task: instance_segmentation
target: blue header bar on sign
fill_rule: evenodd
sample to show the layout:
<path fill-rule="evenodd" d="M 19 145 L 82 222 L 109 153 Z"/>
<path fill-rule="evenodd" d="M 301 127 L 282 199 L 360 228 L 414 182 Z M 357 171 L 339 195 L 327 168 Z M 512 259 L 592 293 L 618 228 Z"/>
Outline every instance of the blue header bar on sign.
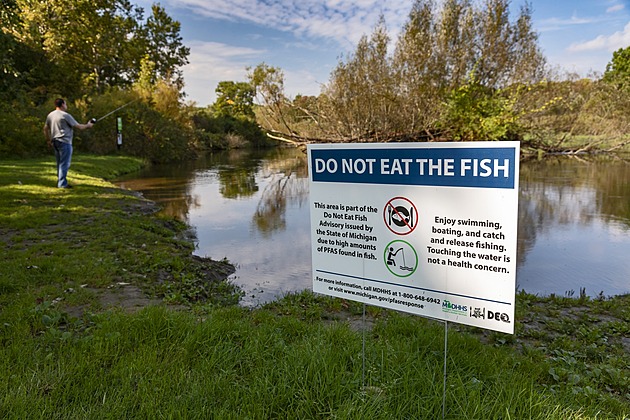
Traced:
<path fill-rule="evenodd" d="M 355 148 L 331 148 L 321 149 L 315 148 L 311 150 L 311 178 L 315 182 L 440 186 L 490 188 L 515 188 L 515 170 L 517 155 L 513 147 L 485 147 L 475 148 L 454 147 L 452 148 Z"/>

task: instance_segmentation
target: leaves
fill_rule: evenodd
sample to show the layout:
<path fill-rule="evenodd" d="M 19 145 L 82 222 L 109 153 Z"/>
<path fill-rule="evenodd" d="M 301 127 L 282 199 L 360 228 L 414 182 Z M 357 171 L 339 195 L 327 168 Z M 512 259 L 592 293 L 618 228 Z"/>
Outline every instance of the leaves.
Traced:
<path fill-rule="evenodd" d="M 216 90 L 217 98 L 213 107 L 216 116 L 221 117 L 227 116 L 251 120 L 255 119 L 253 108 L 253 100 L 256 92 L 254 87 L 249 83 L 243 82 L 223 81 L 218 84 Z"/>
<path fill-rule="evenodd" d="M 606 82 L 614 85 L 620 90 L 630 90 L 630 47 L 621 48 L 614 52 L 611 62 L 607 64 L 603 79 Z"/>
<path fill-rule="evenodd" d="M 137 80 L 143 58 L 147 55 L 155 64 L 153 82 L 163 77 L 175 81 L 182 87 L 180 67 L 188 63 L 189 49 L 183 46 L 179 35 L 180 24 L 168 16 L 162 7 L 155 4 L 152 8 L 152 15 L 144 24 L 143 19 L 144 10 L 126 0 L 72 0 L 61 2 L 50 0 L 35 1 L 25 0 L 16 0 L 11 15 L 12 25 L 6 30 L 23 49 L 32 51 L 27 57 L 31 67 L 40 72 L 30 71 L 38 78 L 34 82 L 54 92 L 63 92 L 63 96 L 76 97 L 93 92 L 102 92 L 109 87 L 125 87 Z M 56 66 L 51 75 L 49 64 Z"/>
<path fill-rule="evenodd" d="M 334 141 L 369 141 L 412 140 L 445 136 L 451 139 L 480 140 L 515 138 L 518 127 L 515 121 L 520 112 L 515 106 L 515 98 L 504 90 L 509 87 L 540 80 L 544 73 L 545 60 L 537 44 L 537 36 L 532 27 L 530 7 L 523 7 L 515 20 L 510 20 L 508 0 L 489 0 L 479 3 L 468 0 L 448 0 L 442 4 L 429 0 L 415 0 L 407 21 L 394 44 L 393 52 L 388 51 L 390 37 L 382 17 L 369 36 L 362 36 L 353 53 L 341 60 L 333 71 L 316 104 L 307 110 L 319 137 Z M 273 78 L 282 73 L 261 64 L 252 75 L 251 81 L 262 95 L 265 111 L 276 118 L 265 118 L 265 127 L 288 138 L 295 138 L 305 131 L 288 110 L 300 106 L 287 100 L 282 93 L 282 81 Z"/>

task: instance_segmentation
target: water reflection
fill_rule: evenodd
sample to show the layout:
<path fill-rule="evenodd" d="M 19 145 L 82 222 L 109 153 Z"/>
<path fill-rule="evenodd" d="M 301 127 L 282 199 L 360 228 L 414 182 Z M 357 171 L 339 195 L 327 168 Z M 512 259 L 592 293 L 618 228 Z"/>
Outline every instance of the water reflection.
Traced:
<path fill-rule="evenodd" d="M 519 213 L 519 259 L 517 281 L 518 286 L 530 292 L 540 294 L 555 294 L 577 293 L 583 287 L 591 297 L 603 291 L 605 295 L 626 293 L 630 291 L 630 264 L 627 257 L 630 247 L 630 165 L 624 160 L 608 158 L 593 160 L 560 157 L 542 162 L 527 162 L 521 166 Z"/>
<path fill-rule="evenodd" d="M 197 161 L 183 164 L 155 166 L 118 182 L 121 186 L 142 192 L 148 198 L 161 203 L 164 213 L 188 222 L 197 232 L 197 254 L 218 259 L 226 257 L 238 266 L 234 281 L 242 286 L 247 293 L 244 304 L 254 304 L 271 300 L 283 293 L 311 287 L 310 225 L 308 202 L 308 177 L 305 155 L 296 149 L 277 149 L 269 151 L 235 151 L 227 153 L 210 154 Z M 518 264 L 517 281 L 518 287 L 537 294 L 564 294 L 586 288 L 586 293 L 593 296 L 603 291 L 605 295 L 630 293 L 630 213 L 630 164 L 618 159 L 583 160 L 561 157 L 540 162 L 524 162 L 521 166 L 519 213 Z"/>
<path fill-rule="evenodd" d="M 286 229 L 286 220 L 285 216 L 287 204 L 301 208 L 308 199 L 309 190 L 305 157 L 301 154 L 288 159 L 269 160 L 262 168 L 262 176 L 270 180 L 263 191 L 253 216 L 253 220 L 259 231 L 268 238 L 273 231 Z"/>
<path fill-rule="evenodd" d="M 310 253 L 310 231 L 306 156 L 297 149 L 275 149 L 266 151 L 242 150 L 208 155 L 196 162 L 171 165 L 159 165 L 117 181 L 120 186 L 140 191 L 148 198 L 162 204 L 164 214 L 184 220 L 194 228 L 197 238 L 196 254 L 217 259 L 226 258 L 237 265 L 235 280 L 247 293 L 243 303 L 251 305 L 271 300 L 284 293 L 310 287 L 311 258 Z M 165 183 L 164 179 L 171 179 L 171 183 Z"/>

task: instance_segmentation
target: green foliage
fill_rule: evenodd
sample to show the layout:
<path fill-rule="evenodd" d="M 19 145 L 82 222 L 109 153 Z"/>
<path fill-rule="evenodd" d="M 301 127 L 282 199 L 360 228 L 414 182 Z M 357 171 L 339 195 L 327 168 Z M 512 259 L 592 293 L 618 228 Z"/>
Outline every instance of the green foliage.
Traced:
<path fill-rule="evenodd" d="M 255 146 L 263 146 L 267 143 L 265 136 L 256 122 L 253 103 L 257 87 L 247 82 L 220 81 L 216 89 L 217 98 L 214 104 L 204 112 L 198 112 L 194 119 L 196 127 L 203 132 L 205 147 L 218 147 L 226 149 L 241 148 L 249 144 Z"/>
<path fill-rule="evenodd" d="M 398 111 L 396 96 L 395 80 L 392 76 L 393 73 L 387 53 L 389 37 L 382 18 L 370 37 L 363 36 L 359 42 L 355 51 L 348 59 L 346 63 L 339 63 L 331 76 L 331 81 L 326 91 L 326 96 L 331 99 L 328 103 L 330 108 L 326 111 L 332 121 L 336 121 L 336 129 L 353 138 L 360 138 L 367 133 L 380 132 L 389 132 L 395 128 L 391 125 L 398 120 L 395 115 Z"/>
<path fill-rule="evenodd" d="M 29 80 L 23 80 L 27 85 L 23 88 L 40 89 L 49 92 L 62 92 L 64 97 L 76 97 L 95 92 L 102 92 L 111 87 L 127 87 L 137 79 L 142 59 L 147 55 L 156 64 L 153 82 L 163 78 L 178 82 L 181 75 L 180 67 L 186 64 L 189 50 L 183 46 L 179 35 L 180 25 L 166 14 L 163 8 L 157 4 L 152 7 L 152 14 L 145 22 L 143 16 L 145 10 L 125 0 L 75 0 L 60 2 L 49 0 L 35 2 L 27 0 L 15 0 L 9 10 L 10 24 L 2 27 L 3 38 L 0 47 L 20 51 L 12 63 L 4 63 L 3 67 L 14 69 L 30 76 Z M 4 46 L 8 40 L 18 45 Z"/>
<path fill-rule="evenodd" d="M 22 25 L 16 25 L 12 32 L 21 43 L 39 51 L 47 61 L 56 63 L 60 71 L 54 89 L 65 93 L 66 96 L 77 96 L 83 91 L 114 85 L 126 82 L 125 77 L 134 66 L 131 51 L 136 47 L 138 28 L 141 11 L 121 0 L 101 0 L 95 1 L 73 0 L 71 5 L 52 1 L 33 2 L 22 0 L 17 0 Z"/>
<path fill-rule="evenodd" d="M 250 71 L 248 75 L 262 105 L 254 109 L 260 124 L 277 137 L 290 141 L 413 141 L 428 139 L 461 140 L 523 140 L 535 150 L 555 152 L 568 151 L 567 146 L 577 136 L 596 136 L 608 143 L 608 150 L 618 149 L 627 144 L 627 134 L 630 130 L 630 96 L 628 92 L 630 68 L 630 47 L 615 52 L 601 81 L 590 79 L 578 79 L 570 75 L 553 78 L 538 45 L 538 35 L 533 31 L 531 6 L 525 3 L 514 20 L 509 13 L 509 0 L 487 0 L 481 3 L 464 0 L 450 0 L 439 4 L 431 0 L 416 0 L 391 53 L 386 48 L 391 44 L 383 21 L 378 23 L 370 36 L 362 36 L 354 52 L 341 59 L 318 97 L 297 97 L 291 101 L 285 94 L 282 70 L 263 63 Z M 600 142 L 593 141 L 574 150 L 595 150 Z"/>
<path fill-rule="evenodd" d="M 613 53 L 612 60 L 607 64 L 605 72 L 602 80 L 613 85 L 617 88 L 626 92 L 630 91 L 630 47 L 621 48 Z"/>
<path fill-rule="evenodd" d="M 630 95 L 609 83 L 587 79 L 560 81 L 547 81 L 522 87 L 516 97 L 515 109 L 519 112 L 519 122 L 524 130 L 524 136 L 539 148 L 560 151 L 562 146 L 578 136 L 600 136 L 611 140 L 624 138 L 630 128 Z"/>
<path fill-rule="evenodd" d="M 515 140 L 519 138 L 518 116 L 514 110 L 514 101 L 506 95 L 504 91 L 491 89 L 483 86 L 474 80 L 453 91 L 447 99 L 443 120 L 441 122 L 448 138 L 459 141 Z"/>
<path fill-rule="evenodd" d="M 149 60 L 155 63 L 154 82 L 160 79 L 171 81 L 176 84 L 180 90 L 183 86 L 183 79 L 181 67 L 189 63 L 188 56 L 190 53 L 190 49 L 184 46 L 180 34 L 180 30 L 181 26 L 179 22 L 172 19 L 161 5 L 157 4 L 151 5 L 152 15 L 148 18 L 144 31 L 146 35 L 146 49 Z"/>
<path fill-rule="evenodd" d="M 259 103 L 265 105 L 256 110 L 257 118 L 266 129 L 271 131 L 292 132 L 290 124 L 285 115 L 289 101 L 284 92 L 284 72 L 278 67 L 270 66 L 266 63 L 262 63 L 253 68 L 247 68 L 249 84 L 255 89 L 255 93 Z"/>
<path fill-rule="evenodd" d="M 178 160 L 193 156 L 198 142 L 190 120 L 190 110 L 181 104 L 182 93 L 181 66 L 187 64 L 189 49 L 183 46 L 178 22 L 169 17 L 160 5 L 152 5 L 150 18 L 144 20 L 144 10 L 125 0 L 73 0 L 62 2 L 47 0 L 35 2 L 28 0 L 15 0 L 3 3 L 1 14 L 3 22 L 0 40 L 0 119 L 3 129 L 0 135 L 0 156 L 37 156 L 48 153 L 41 133 L 46 114 L 54 109 L 53 98 L 64 97 L 70 105 L 69 112 L 80 122 L 105 115 L 122 104 L 134 100 L 134 105 L 99 123 L 90 131 L 75 131 L 75 150 L 96 153 L 112 153 L 117 151 L 115 124 L 117 115 L 123 118 L 123 152 L 157 161 Z"/>
<path fill-rule="evenodd" d="M 261 63 L 254 68 L 248 68 L 248 76 L 249 82 L 256 90 L 256 94 L 262 97 L 262 102 L 269 104 L 280 102 L 285 99 L 284 92 L 284 73 L 279 67 L 270 66 L 265 63 Z"/>
<path fill-rule="evenodd" d="M 136 125 L 133 129 L 135 135 L 131 139 L 126 141 L 125 145 L 126 151 L 138 156 L 144 156 L 155 162 L 181 161 L 193 157 L 195 149 L 191 143 L 194 142 L 193 133 L 186 127 L 179 124 L 175 121 L 154 110 L 146 108 L 140 112 L 140 117 L 135 120 Z"/>
<path fill-rule="evenodd" d="M 387 47 L 389 38 L 382 22 L 377 25 L 369 38 L 365 36 L 359 42 L 354 53 L 337 65 L 324 92 L 324 115 L 319 121 L 323 130 L 340 138 L 386 138 L 402 133 L 451 133 L 459 138 L 484 137 L 508 139 L 513 133 L 514 123 L 509 101 L 503 104 L 499 94 L 492 93 L 511 86 L 539 81 L 544 73 L 545 60 L 540 51 L 531 22 L 532 11 L 525 5 L 514 20 L 510 19 L 509 0 L 487 0 L 481 3 L 464 0 L 449 0 L 440 5 L 430 0 L 416 0 L 413 5 L 407 21 L 396 42 L 393 54 L 388 54 Z M 469 79 L 470 73 L 476 76 L 473 84 Z"/>
<path fill-rule="evenodd" d="M 16 53 L 16 49 L 19 44 L 15 40 L 13 36 L 2 31 L 0 31 L 0 91 L 3 98 L 9 97 L 12 89 L 20 85 L 17 83 L 19 76 L 19 71 L 16 67 L 15 59 Z"/>
<path fill-rule="evenodd" d="M 339 141 L 369 141 L 408 140 L 443 136 L 449 139 L 515 139 L 520 137 L 518 121 L 524 110 L 516 105 L 518 89 L 508 95 L 506 90 L 541 80 L 545 74 L 545 60 L 538 46 L 538 40 L 532 24 L 532 10 L 526 4 L 512 20 L 509 0 L 487 0 L 479 3 L 466 0 L 451 0 L 439 3 L 431 0 L 415 0 L 407 20 L 395 42 L 393 51 L 388 51 L 390 36 L 382 18 L 369 36 L 362 36 L 354 51 L 342 59 L 332 73 L 320 96 L 316 98 L 289 100 L 283 92 L 283 75 L 281 70 L 262 63 L 248 73 L 250 83 L 255 87 L 262 107 L 256 110 L 257 118 L 265 128 L 287 139 Z M 475 75 L 475 81 L 468 80 L 470 73 Z"/>
<path fill-rule="evenodd" d="M 248 142 L 258 145 L 264 144 L 263 135 L 253 120 L 253 89 L 245 83 L 226 82 L 220 88 L 226 88 L 222 100 L 235 102 L 235 106 L 222 106 L 209 132 L 194 124 L 192 107 L 183 104 L 181 66 L 188 63 L 189 49 L 182 44 L 179 22 L 172 19 L 160 5 L 152 5 L 149 18 L 144 22 L 144 10 L 125 0 L 73 0 L 69 2 L 14 0 L 2 9 L 3 26 L 0 35 L 0 107 L 3 130 L 0 134 L 0 156 L 37 156 L 49 153 L 43 140 L 42 127 L 47 113 L 51 111 L 54 97 L 64 97 L 70 105 L 70 113 L 80 122 L 100 117 L 129 102 L 133 104 L 98 122 L 92 130 L 75 131 L 74 145 L 77 151 L 103 154 L 124 153 L 159 162 L 186 159 L 194 156 L 199 147 L 229 147 L 242 146 Z M 123 143 L 121 151 L 116 146 L 116 117 L 123 120 Z"/>
<path fill-rule="evenodd" d="M 43 127 L 46 114 L 44 107 L 25 110 L 24 103 L 31 105 L 26 98 L 17 98 L 9 101 L 0 101 L 0 126 L 3 128 L 0 131 L 0 156 L 12 156 L 16 157 L 39 156 L 43 155 L 49 152 L 43 133 Z"/>
<path fill-rule="evenodd" d="M 264 134 L 255 121 L 226 115 L 217 116 L 207 110 L 203 110 L 196 113 L 192 119 L 195 127 L 198 131 L 202 145 L 206 148 L 211 148 L 226 149 L 243 147 L 248 144 L 257 147 L 262 147 L 270 145 L 269 144 Z"/>
<path fill-rule="evenodd" d="M 159 162 L 180 160 L 193 157 L 196 149 L 196 135 L 187 123 L 188 119 L 177 104 L 173 107 L 165 105 L 160 109 L 160 104 L 169 103 L 170 98 L 161 103 L 158 94 L 148 102 L 142 101 L 136 92 L 112 90 L 89 101 L 83 100 L 69 101 L 69 112 L 79 121 L 86 121 L 93 117 L 100 118 L 115 109 L 131 102 L 131 104 L 95 124 L 91 130 L 75 130 L 73 144 L 76 152 L 84 152 L 102 154 L 120 153 L 116 145 L 116 133 L 117 117 L 122 118 L 123 124 L 123 153 L 146 158 L 152 161 Z M 52 153 L 47 147 L 42 130 L 46 115 L 54 108 L 52 98 L 42 106 L 25 109 L 28 104 L 23 102 L 15 105 L 12 109 L 7 109 L 11 104 L 0 103 L 0 109 L 7 107 L 6 111 L 0 113 L 0 120 L 5 128 L 0 135 L 0 156 L 11 157 L 39 156 Z"/>
<path fill-rule="evenodd" d="M 212 107 L 215 116 L 220 117 L 228 117 L 239 118 L 253 121 L 255 117 L 253 109 L 253 100 L 256 92 L 254 87 L 248 83 L 244 82 L 220 81 L 216 89 L 217 98 Z"/>

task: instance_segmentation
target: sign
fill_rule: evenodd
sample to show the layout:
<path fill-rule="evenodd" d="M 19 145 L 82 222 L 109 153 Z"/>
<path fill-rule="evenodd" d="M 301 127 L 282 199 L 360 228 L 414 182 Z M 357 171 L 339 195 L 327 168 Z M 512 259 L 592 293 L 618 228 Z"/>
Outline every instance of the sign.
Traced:
<path fill-rule="evenodd" d="M 326 144 L 308 145 L 313 276 L 313 291 L 324 294 L 424 316 L 509 333 L 514 332 L 514 317 L 518 204 L 519 142 L 470 142 L 465 143 Z"/>
<path fill-rule="evenodd" d="M 117 148 L 120 149 L 122 145 L 122 117 L 117 117 Z"/>

